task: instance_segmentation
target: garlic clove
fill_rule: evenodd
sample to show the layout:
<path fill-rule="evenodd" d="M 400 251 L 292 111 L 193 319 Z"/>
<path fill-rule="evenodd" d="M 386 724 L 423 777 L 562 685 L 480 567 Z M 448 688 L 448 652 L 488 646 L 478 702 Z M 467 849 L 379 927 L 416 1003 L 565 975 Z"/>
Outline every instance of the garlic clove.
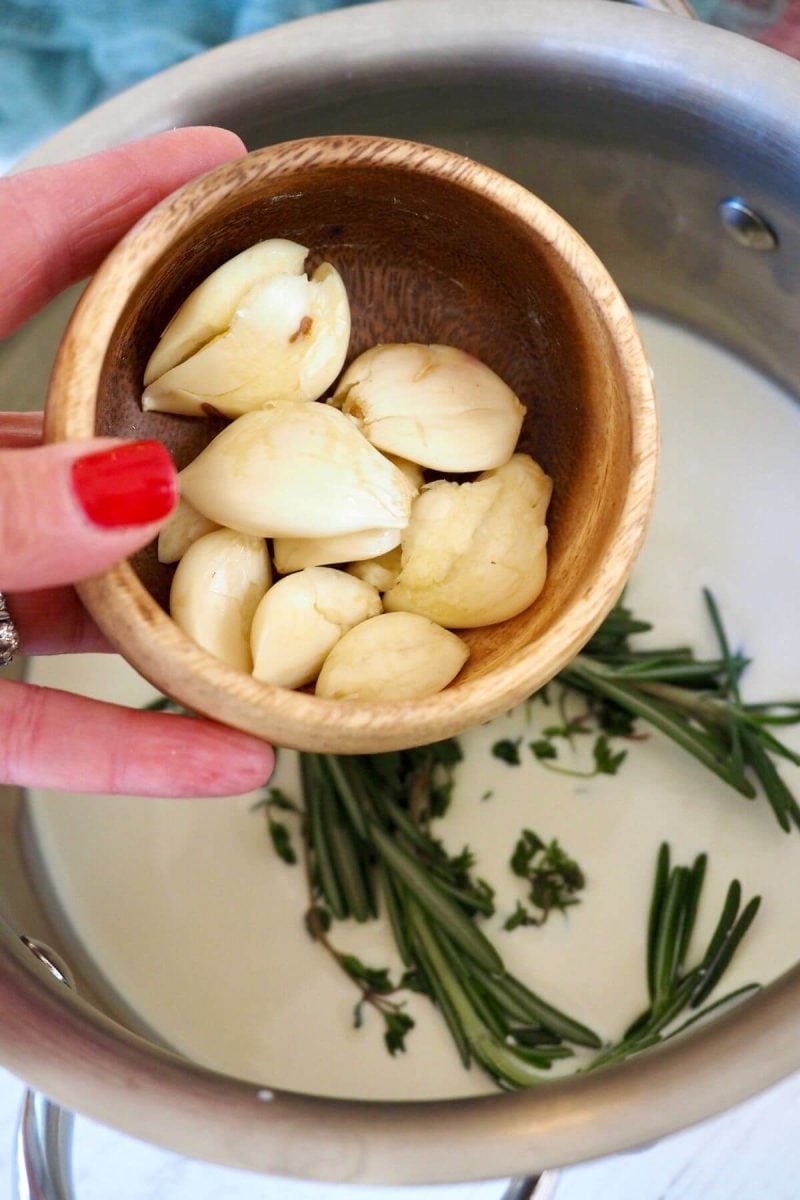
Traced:
<path fill-rule="evenodd" d="M 379 546 L 376 538 L 370 554 L 365 553 L 370 543 L 366 540 L 355 544 L 358 551 L 336 560 L 338 562 L 347 562 L 351 564 L 347 569 L 349 573 L 371 584 L 381 593 L 389 589 L 395 582 L 400 570 L 401 560 L 400 545 L 402 533 L 396 539 L 390 540 Z M 424 485 L 424 474 L 422 468 L 417 464 L 387 453 L 386 457 L 401 470 L 414 488 L 416 494 Z"/>
<path fill-rule="evenodd" d="M 424 473 L 423 469 L 419 464 L 389 453 L 385 455 L 406 477 L 417 493 L 424 485 Z"/>
<path fill-rule="evenodd" d="M 173 619 L 183 632 L 206 650 L 231 666 L 246 672 L 251 671 L 250 630 L 256 608 L 271 584 L 271 567 L 264 540 L 225 529 L 219 529 L 198 539 L 183 555 L 175 572 L 170 593 L 170 611 Z"/>
<path fill-rule="evenodd" d="M 223 526 L 259 536 L 278 538 L 323 538 L 375 529 L 403 529 L 408 523 L 414 490 L 402 472 L 371 446 L 350 420 L 328 405 L 288 401 L 243 415 L 220 433 L 181 474 L 182 493 L 203 515 Z"/>
<path fill-rule="evenodd" d="M 276 238 L 257 243 L 223 264 L 203 281 L 182 304 L 164 331 L 145 369 L 144 382 L 146 386 L 185 360 L 229 327 L 242 297 L 257 283 L 278 276 L 301 276 L 308 249 L 289 240 Z"/>
<path fill-rule="evenodd" d="M 320 565 L 339 564 L 364 559 L 371 559 L 399 546 L 402 535 L 401 529 L 373 529 L 324 538 L 275 538 L 273 545 L 273 557 L 276 570 L 283 575 Z"/>
<path fill-rule="evenodd" d="M 359 624 L 341 638 L 327 657 L 317 680 L 316 695 L 330 699 L 343 699 L 377 703 L 419 699 L 438 693 L 454 679 L 470 655 L 468 647 L 459 637 L 424 617 L 413 613 L 382 613 Z"/>
<path fill-rule="evenodd" d="M 159 562 L 167 564 L 179 561 L 192 544 L 201 537 L 219 527 L 216 523 L 210 520 L 197 511 L 185 498 L 181 497 L 174 511 L 159 531 L 157 550 Z"/>
<path fill-rule="evenodd" d="M 396 582 L 383 596 L 386 610 L 420 613 L 450 628 L 469 628 L 492 624 L 513 617 L 528 607 L 541 592 L 547 573 L 547 530 L 545 519 L 553 482 L 529 456 L 516 453 L 505 466 L 482 474 L 474 483 L 435 482 L 424 489 L 413 505 L 411 521 L 403 537 L 401 570 Z"/>
<path fill-rule="evenodd" d="M 270 402 L 317 400 L 339 374 L 346 356 L 350 332 L 350 311 L 343 280 L 330 264 L 322 264 L 309 280 L 305 275 L 284 275 L 255 284 L 240 300 L 228 328 L 189 357 L 152 382 L 142 396 L 143 409 L 200 416 L 210 411 L 234 418 Z"/>
<path fill-rule="evenodd" d="M 348 573 L 374 586 L 379 592 L 383 593 L 393 588 L 399 576 L 401 568 L 401 549 L 399 545 L 388 552 L 376 557 L 362 561 L 353 561 L 347 568 Z"/>
<path fill-rule="evenodd" d="M 381 612 L 380 597 L 374 588 L 339 571 L 326 567 L 312 567 L 290 575 L 279 581 L 266 593 L 257 609 L 252 623 L 251 642 L 255 678 L 277 686 L 295 688 L 311 682 L 316 678 L 327 656 L 344 634 L 359 623 Z"/>
<path fill-rule="evenodd" d="M 512 390 L 489 367 L 465 352 L 448 346 L 411 343 L 379 345 L 359 356 L 345 372 L 330 403 L 355 419 L 373 446 L 438 471 L 462 473 L 492 469 L 506 463 L 514 452 L 526 411 Z"/>

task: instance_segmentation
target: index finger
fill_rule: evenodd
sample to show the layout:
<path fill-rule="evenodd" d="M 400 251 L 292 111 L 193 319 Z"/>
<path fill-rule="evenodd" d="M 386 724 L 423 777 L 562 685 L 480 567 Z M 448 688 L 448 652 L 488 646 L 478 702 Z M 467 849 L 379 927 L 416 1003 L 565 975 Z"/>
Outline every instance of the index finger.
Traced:
<path fill-rule="evenodd" d="M 171 131 L 57 166 L 36 169 L 0 179 L 0 227 L 4 232 L 4 277 L 11 285 L 0 290 L 0 338 L 6 336 L 68 285 L 89 275 L 123 234 L 153 205 L 190 179 L 246 151 L 239 137 L 228 131 L 204 126 Z"/>
<path fill-rule="evenodd" d="M 261 787 L 272 772 L 275 754 L 268 745 L 251 736 L 201 718 L 133 710 L 43 687 L 3 680 L 0 684 L 0 781 L 25 787 L 54 787 L 77 791 L 171 797 L 236 795 Z"/>

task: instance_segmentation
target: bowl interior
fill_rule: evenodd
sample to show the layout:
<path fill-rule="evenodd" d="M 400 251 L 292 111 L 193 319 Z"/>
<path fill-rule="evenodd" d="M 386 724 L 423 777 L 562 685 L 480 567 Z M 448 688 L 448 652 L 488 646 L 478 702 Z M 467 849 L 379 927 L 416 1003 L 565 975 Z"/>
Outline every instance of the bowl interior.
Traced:
<path fill-rule="evenodd" d="M 607 551 L 624 497 L 631 465 L 631 403 L 618 351 L 597 300 L 581 279 L 583 243 L 542 204 L 539 227 L 501 203 L 501 190 L 465 179 L 454 172 L 424 173 L 400 163 L 333 162 L 280 160 L 268 149 L 215 173 L 217 201 L 201 215 L 187 217 L 186 205 L 159 258 L 139 277 L 110 339 L 100 377 L 96 413 L 96 433 L 162 439 L 182 469 L 224 425 L 213 413 L 205 421 L 141 411 L 143 368 L 164 326 L 193 287 L 224 261 L 262 238 L 285 237 L 310 247 L 309 267 L 328 260 L 341 272 L 350 298 L 353 323 L 349 360 L 373 344 L 390 341 L 440 342 L 460 347 L 488 363 L 518 394 L 528 409 L 520 447 L 534 456 L 553 477 L 555 486 L 550 518 L 550 573 L 544 592 L 531 609 L 509 622 L 467 634 L 472 654 L 459 683 L 478 677 L 536 641 L 588 585 Z M 140 581 L 165 607 L 173 568 L 159 565 L 152 545 L 133 560 Z"/>

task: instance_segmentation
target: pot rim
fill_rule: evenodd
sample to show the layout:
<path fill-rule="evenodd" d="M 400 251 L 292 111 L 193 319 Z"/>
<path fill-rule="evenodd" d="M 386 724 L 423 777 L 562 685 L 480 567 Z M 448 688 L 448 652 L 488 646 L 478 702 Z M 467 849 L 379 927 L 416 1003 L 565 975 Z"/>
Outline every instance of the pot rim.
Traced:
<path fill-rule="evenodd" d="M 735 1010 L 625 1064 L 525 1092 L 438 1102 L 363 1102 L 268 1091 L 195 1065 L 131 1033 L 52 981 L 11 932 L 0 941 L 0 1060 L 56 1101 L 133 1135 L 195 1157 L 259 1171 L 331 1181 L 427 1183 L 521 1175 L 635 1147 L 730 1107 L 800 1067 L 800 1046 L 795 1015 L 800 999 L 800 964 Z M 464 60 L 467 71 L 477 60 L 518 59 L 527 43 L 556 58 L 589 57 L 605 72 L 621 65 L 641 75 L 650 70 L 657 96 L 675 86 L 666 64 L 673 65 L 690 95 L 763 112 L 762 129 L 775 130 L 785 118 L 785 97 L 799 86 L 800 65 L 775 52 L 719 30 L 596 0 L 573 0 L 566 12 L 561 0 L 438 0 L 388 0 L 377 4 L 320 15 L 218 48 L 156 77 L 100 107 L 49 140 L 21 165 L 58 161 L 121 139 L 218 113 L 220 81 L 233 78 L 259 95 L 288 86 L 300 66 L 308 74 L 311 42 L 320 45 L 318 86 L 350 65 L 355 76 L 383 68 L 397 76 L 411 67 Z M 264 82 L 265 49 L 280 67 Z M 718 81 L 724 63 L 725 93 Z"/>

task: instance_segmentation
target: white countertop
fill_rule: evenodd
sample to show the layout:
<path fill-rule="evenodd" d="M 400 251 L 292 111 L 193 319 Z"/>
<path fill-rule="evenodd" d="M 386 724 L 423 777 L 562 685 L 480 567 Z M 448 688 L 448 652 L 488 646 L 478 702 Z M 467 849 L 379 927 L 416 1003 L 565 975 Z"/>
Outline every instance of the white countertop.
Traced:
<path fill-rule="evenodd" d="M 554 1200 L 766 1200 L 796 1200 L 800 1190 L 800 1076 L 796 1076 L 726 1115 L 642 1151 L 570 1169 L 560 1174 Z M 76 1200 L 327 1200 L 356 1194 L 359 1200 L 499 1200 L 506 1185 L 499 1182 L 440 1188 L 393 1189 L 330 1187 L 265 1178 L 195 1162 L 133 1140 L 82 1118 L 76 1124 L 75 1176 Z M 0 1069 L 0 1196 L 9 1195 L 14 1132 L 23 1089 L 19 1081 Z"/>

